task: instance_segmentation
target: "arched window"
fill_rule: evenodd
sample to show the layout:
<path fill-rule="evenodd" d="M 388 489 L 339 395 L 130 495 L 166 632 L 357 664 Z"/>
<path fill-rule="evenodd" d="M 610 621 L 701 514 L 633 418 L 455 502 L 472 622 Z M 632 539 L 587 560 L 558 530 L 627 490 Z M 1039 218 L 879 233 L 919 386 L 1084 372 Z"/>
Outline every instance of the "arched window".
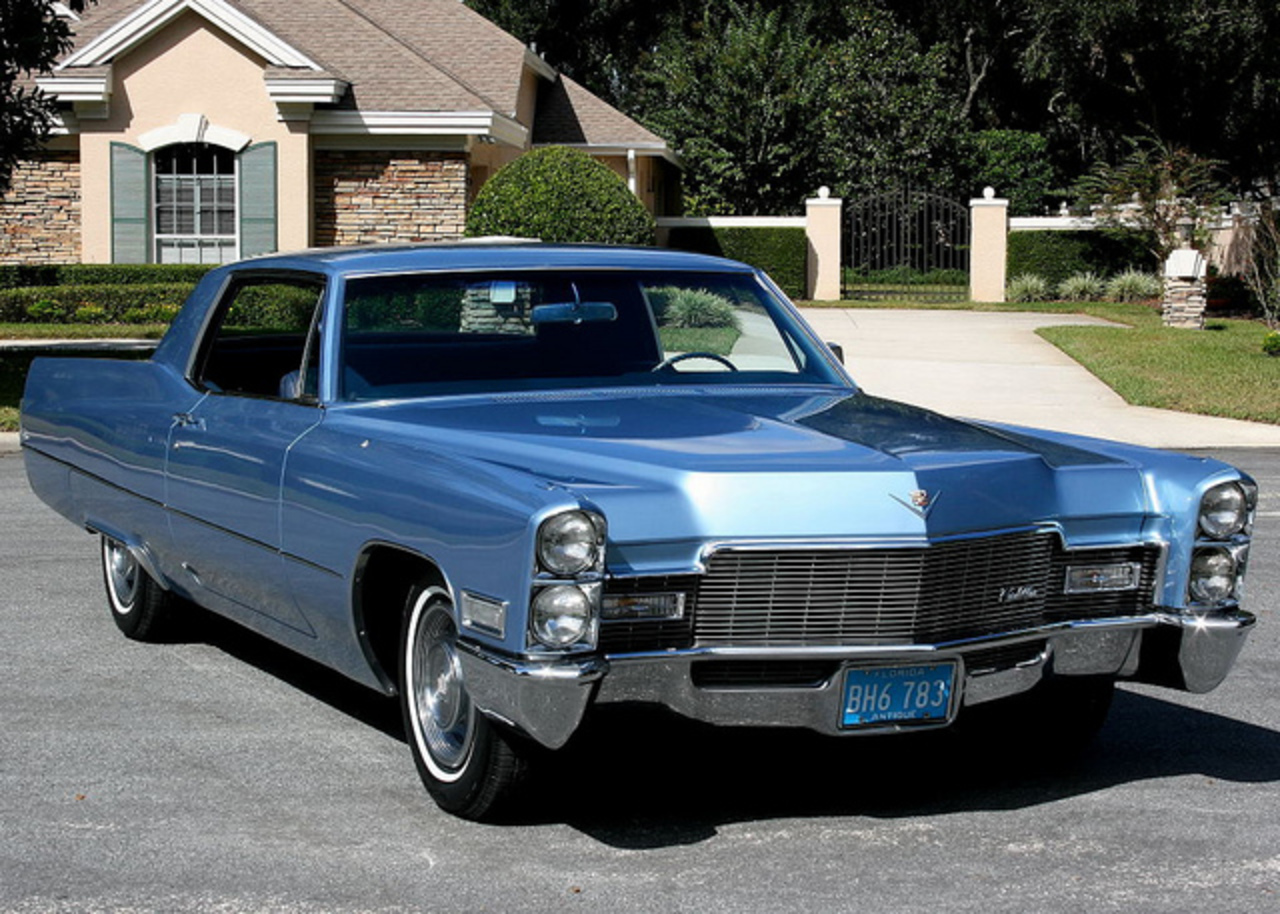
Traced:
<path fill-rule="evenodd" d="M 204 143 L 181 143 L 159 148 L 153 154 L 155 263 L 222 263 L 236 260 L 238 251 L 237 224 L 236 153 L 223 147 Z"/>

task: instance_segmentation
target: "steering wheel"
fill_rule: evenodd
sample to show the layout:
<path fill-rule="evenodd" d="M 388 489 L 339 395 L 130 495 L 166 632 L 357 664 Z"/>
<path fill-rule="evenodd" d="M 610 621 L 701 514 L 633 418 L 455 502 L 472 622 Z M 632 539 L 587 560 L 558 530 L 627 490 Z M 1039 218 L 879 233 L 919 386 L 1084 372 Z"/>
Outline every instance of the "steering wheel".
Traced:
<path fill-rule="evenodd" d="M 690 359 L 701 358 L 712 360 L 722 364 L 731 371 L 739 371 L 738 367 L 727 358 L 716 353 L 704 351 L 691 351 L 670 356 L 655 366 L 651 371 L 656 372 L 669 369 L 679 362 Z"/>

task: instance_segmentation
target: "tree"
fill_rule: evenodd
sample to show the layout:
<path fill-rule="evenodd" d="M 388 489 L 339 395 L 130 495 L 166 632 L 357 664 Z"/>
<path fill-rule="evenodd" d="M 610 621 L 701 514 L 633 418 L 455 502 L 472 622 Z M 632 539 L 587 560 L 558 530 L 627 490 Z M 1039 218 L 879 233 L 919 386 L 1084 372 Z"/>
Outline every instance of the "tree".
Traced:
<path fill-rule="evenodd" d="M 29 75 L 49 72 L 59 57 L 70 49 L 72 40 L 70 29 L 65 21 L 55 15 L 52 0 L 0 0 L 0 193 L 8 190 L 13 170 L 17 163 L 37 151 L 50 135 L 56 113 L 52 100 L 29 84 Z M 75 12 L 83 11 L 86 0 L 66 0 L 66 5 Z"/>
<path fill-rule="evenodd" d="M 1237 241 L 1243 253 L 1242 277 L 1257 301 L 1265 322 L 1272 331 L 1280 330 L 1280 212 L 1274 199 L 1264 199 L 1255 206 L 1250 218 L 1237 223 Z"/>
<path fill-rule="evenodd" d="M 955 141 L 959 122 L 940 87 L 941 57 L 932 50 L 922 51 L 910 35 L 898 28 L 890 14 L 869 0 L 846 4 L 792 4 L 769 9 L 766 4 L 728 1 L 709 4 L 701 20 L 666 36 L 650 60 L 638 105 L 643 121 L 670 141 L 686 162 L 687 205 L 700 213 L 776 214 L 796 211 L 824 183 L 845 194 L 864 194 L 905 180 L 953 187 L 954 176 L 947 166 L 947 149 Z"/>
<path fill-rule="evenodd" d="M 1078 184 L 1081 202 L 1094 207 L 1103 223 L 1117 229 L 1137 230 L 1149 233 L 1151 253 L 1162 266 L 1171 252 L 1185 243 L 1202 250 L 1207 246 L 1209 221 L 1218 217 L 1227 198 L 1220 176 L 1220 162 L 1203 158 L 1182 147 L 1173 147 L 1153 138 L 1129 139 L 1130 152 L 1117 166 L 1100 161 Z"/>

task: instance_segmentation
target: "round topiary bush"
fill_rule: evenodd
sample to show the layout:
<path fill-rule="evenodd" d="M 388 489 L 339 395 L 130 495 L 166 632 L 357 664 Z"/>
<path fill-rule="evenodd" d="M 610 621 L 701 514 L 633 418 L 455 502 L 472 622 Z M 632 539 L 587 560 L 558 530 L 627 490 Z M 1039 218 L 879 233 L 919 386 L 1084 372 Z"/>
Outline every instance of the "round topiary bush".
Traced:
<path fill-rule="evenodd" d="M 625 182 L 604 165 L 581 151 L 562 147 L 548 147 L 532 150 L 501 169 L 481 188 L 467 220 L 466 236 L 505 235 L 532 238 L 553 242 L 586 242 L 651 245 L 655 239 L 655 221 L 646 208 L 628 189 Z"/>

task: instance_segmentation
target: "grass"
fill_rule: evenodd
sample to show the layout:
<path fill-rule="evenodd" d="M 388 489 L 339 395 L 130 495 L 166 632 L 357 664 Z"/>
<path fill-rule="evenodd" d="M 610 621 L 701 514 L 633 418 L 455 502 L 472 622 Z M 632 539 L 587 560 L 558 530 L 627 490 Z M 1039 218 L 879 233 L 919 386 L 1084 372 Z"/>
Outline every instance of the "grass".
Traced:
<path fill-rule="evenodd" d="M 61 339 L 159 339 L 167 328 L 167 324 L 118 324 L 6 323 L 0 322 L 0 340 Z"/>
<path fill-rule="evenodd" d="M 662 327 L 659 331 L 663 348 L 667 352 L 709 352 L 724 356 L 728 356 L 741 333 L 737 328 L 684 328 Z"/>
<path fill-rule="evenodd" d="M 1239 320 L 1210 321 L 1205 331 L 1164 328 L 1157 322 L 1122 328 L 1078 326 L 1046 327 L 1036 332 L 1069 355 L 1132 404 L 1216 416 L 1280 424 L 1280 359 L 1264 355 L 1260 344 L 1266 329 L 1258 322 Z"/>

